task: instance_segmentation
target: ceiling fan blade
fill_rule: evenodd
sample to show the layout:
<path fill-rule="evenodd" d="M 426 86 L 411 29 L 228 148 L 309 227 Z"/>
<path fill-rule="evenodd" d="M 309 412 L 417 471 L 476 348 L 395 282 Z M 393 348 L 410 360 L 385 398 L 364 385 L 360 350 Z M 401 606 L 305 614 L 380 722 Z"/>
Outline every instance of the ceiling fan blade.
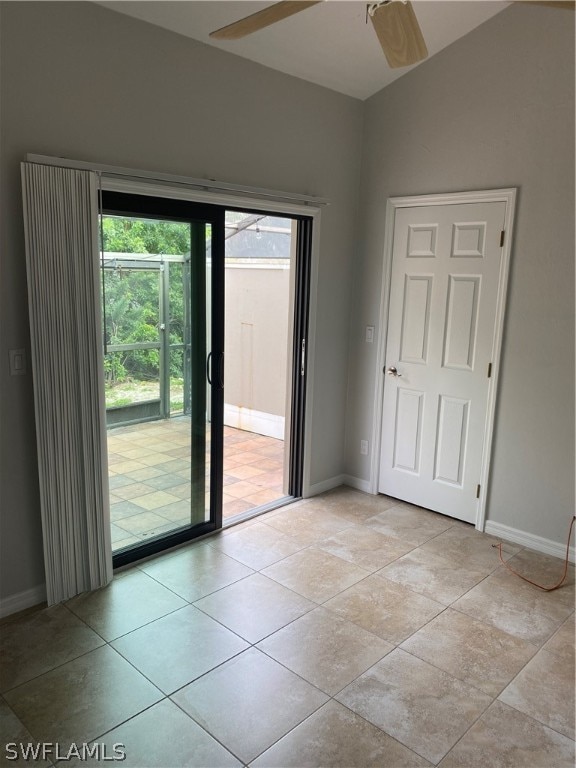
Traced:
<path fill-rule="evenodd" d="M 524 4 L 531 4 L 538 5 L 547 6 L 555 8 L 561 8 L 566 10 L 570 10 L 574 11 L 576 7 L 576 2 L 573 0 L 516 0 L 517 2 L 521 2 Z"/>
<path fill-rule="evenodd" d="M 405 67 L 427 58 L 428 52 L 423 36 L 411 3 L 394 1 L 387 4 L 378 6 L 371 15 L 372 22 L 376 33 L 390 67 L 395 68 Z"/>
<path fill-rule="evenodd" d="M 283 0 L 238 21 L 210 33 L 211 38 L 223 40 L 232 40 L 239 39 L 291 16 L 323 1 L 324 0 Z"/>

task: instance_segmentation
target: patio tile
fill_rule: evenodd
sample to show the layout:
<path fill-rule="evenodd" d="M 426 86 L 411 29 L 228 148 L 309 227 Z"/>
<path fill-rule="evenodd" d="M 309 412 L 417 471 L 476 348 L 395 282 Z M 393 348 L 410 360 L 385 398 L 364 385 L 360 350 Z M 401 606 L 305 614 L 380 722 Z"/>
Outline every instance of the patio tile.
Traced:
<path fill-rule="evenodd" d="M 127 473 L 125 478 L 130 478 L 131 481 L 145 481 L 151 478 L 159 476 L 162 474 L 162 470 L 152 467 L 146 467 L 146 468 Z"/>
<path fill-rule="evenodd" d="M 255 508 L 254 504 L 242 499 L 235 499 L 223 504 L 223 517 L 228 518 L 241 513 Z"/>
<path fill-rule="evenodd" d="M 160 516 L 152 512 L 147 512 L 140 514 L 125 518 L 116 522 L 116 526 L 124 531 L 129 535 L 138 535 L 152 532 L 162 528 L 167 525 L 167 519 Z"/>
<path fill-rule="evenodd" d="M 257 493 L 261 490 L 258 486 L 248 481 L 241 481 L 227 487 L 227 495 L 237 498 L 244 498 Z"/>
<path fill-rule="evenodd" d="M 147 510 L 154 510 L 172 503 L 180 501 L 177 497 L 173 496 L 167 492 L 163 491 L 157 491 L 136 497 L 132 499 L 132 503 L 136 504 Z"/>
<path fill-rule="evenodd" d="M 146 494 L 151 493 L 154 489 L 148 483 L 134 482 L 116 489 L 115 494 L 121 498 L 122 500 L 129 501 L 134 498 Z"/>
<path fill-rule="evenodd" d="M 257 492 L 244 497 L 243 498 L 255 506 L 260 506 L 276 500 L 280 498 L 284 495 L 281 488 L 276 490 L 268 489 L 262 489 L 257 491 Z"/>

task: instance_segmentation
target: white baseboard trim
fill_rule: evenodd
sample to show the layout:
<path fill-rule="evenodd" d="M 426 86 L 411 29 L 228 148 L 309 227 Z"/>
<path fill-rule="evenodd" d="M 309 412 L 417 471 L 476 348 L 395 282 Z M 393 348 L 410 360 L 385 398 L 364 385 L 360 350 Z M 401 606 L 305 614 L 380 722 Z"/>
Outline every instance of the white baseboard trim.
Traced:
<path fill-rule="evenodd" d="M 310 485 L 305 493 L 304 497 L 308 498 L 322 493 L 331 490 L 344 484 L 344 475 L 338 475 L 321 482 Z"/>
<path fill-rule="evenodd" d="M 44 584 L 32 588 L 12 595 L 5 598 L 0 599 L 0 618 L 4 618 L 18 612 L 37 605 L 46 601 L 46 589 Z"/>
<path fill-rule="evenodd" d="M 282 440 L 284 439 L 285 419 L 284 417 L 230 404 L 224 404 L 224 425 L 238 429 L 247 431 Z"/>
<path fill-rule="evenodd" d="M 500 523 L 487 520 L 484 529 L 486 533 L 549 555 L 564 559 L 566 555 L 566 544 L 554 541 L 519 530 Z M 569 558 L 570 562 L 575 563 L 576 553 L 574 546 L 570 547 Z"/>
<path fill-rule="evenodd" d="M 348 475 L 343 475 L 343 482 L 345 485 L 363 492 L 371 494 L 371 484 L 369 480 L 363 480 L 354 476 Z"/>

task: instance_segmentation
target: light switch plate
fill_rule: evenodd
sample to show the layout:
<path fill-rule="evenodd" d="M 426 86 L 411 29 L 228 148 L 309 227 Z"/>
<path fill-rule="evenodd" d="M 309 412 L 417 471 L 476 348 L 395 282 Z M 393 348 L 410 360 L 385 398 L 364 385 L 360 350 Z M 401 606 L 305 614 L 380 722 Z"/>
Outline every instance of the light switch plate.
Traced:
<path fill-rule="evenodd" d="M 366 329 L 366 334 L 365 339 L 366 343 L 373 343 L 374 341 L 375 326 L 367 326 Z"/>
<path fill-rule="evenodd" d="M 9 351 L 10 359 L 10 376 L 26 375 L 26 356 L 25 349 L 13 349 Z"/>

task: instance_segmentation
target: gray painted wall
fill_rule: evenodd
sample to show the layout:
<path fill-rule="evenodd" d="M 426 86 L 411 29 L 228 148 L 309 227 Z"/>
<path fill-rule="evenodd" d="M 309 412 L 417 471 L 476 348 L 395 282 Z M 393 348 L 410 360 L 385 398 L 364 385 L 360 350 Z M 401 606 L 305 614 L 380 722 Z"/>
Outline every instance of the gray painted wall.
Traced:
<path fill-rule="evenodd" d="M 559 542 L 564 542 L 574 503 L 574 16 L 564 11 L 517 4 L 509 8 L 366 102 L 361 205 L 361 238 L 355 254 L 354 311 L 351 324 L 346 460 L 348 474 L 366 480 L 369 476 L 369 460 L 359 454 L 360 439 L 370 436 L 372 428 L 377 344 L 363 344 L 365 325 L 377 325 L 382 271 L 386 199 L 391 196 L 510 187 L 519 187 L 488 508 L 488 519 Z"/>
<path fill-rule="evenodd" d="M 214 177 L 226 181 L 328 197 L 332 204 L 323 212 L 317 317 L 315 399 L 311 483 L 342 474 L 343 460 L 351 265 L 359 181 L 363 107 L 359 101 L 301 81 L 95 5 L 69 2 L 55 3 L 6 2 L 1 7 L 2 134 L 1 139 L 2 217 L 1 251 L 0 456 L 2 470 L 1 503 L 2 513 L 0 595 L 7 596 L 29 590 L 44 581 L 41 528 L 37 484 L 32 379 L 8 376 L 8 349 L 28 346 L 28 329 L 19 165 L 29 151 L 199 177 Z"/>

